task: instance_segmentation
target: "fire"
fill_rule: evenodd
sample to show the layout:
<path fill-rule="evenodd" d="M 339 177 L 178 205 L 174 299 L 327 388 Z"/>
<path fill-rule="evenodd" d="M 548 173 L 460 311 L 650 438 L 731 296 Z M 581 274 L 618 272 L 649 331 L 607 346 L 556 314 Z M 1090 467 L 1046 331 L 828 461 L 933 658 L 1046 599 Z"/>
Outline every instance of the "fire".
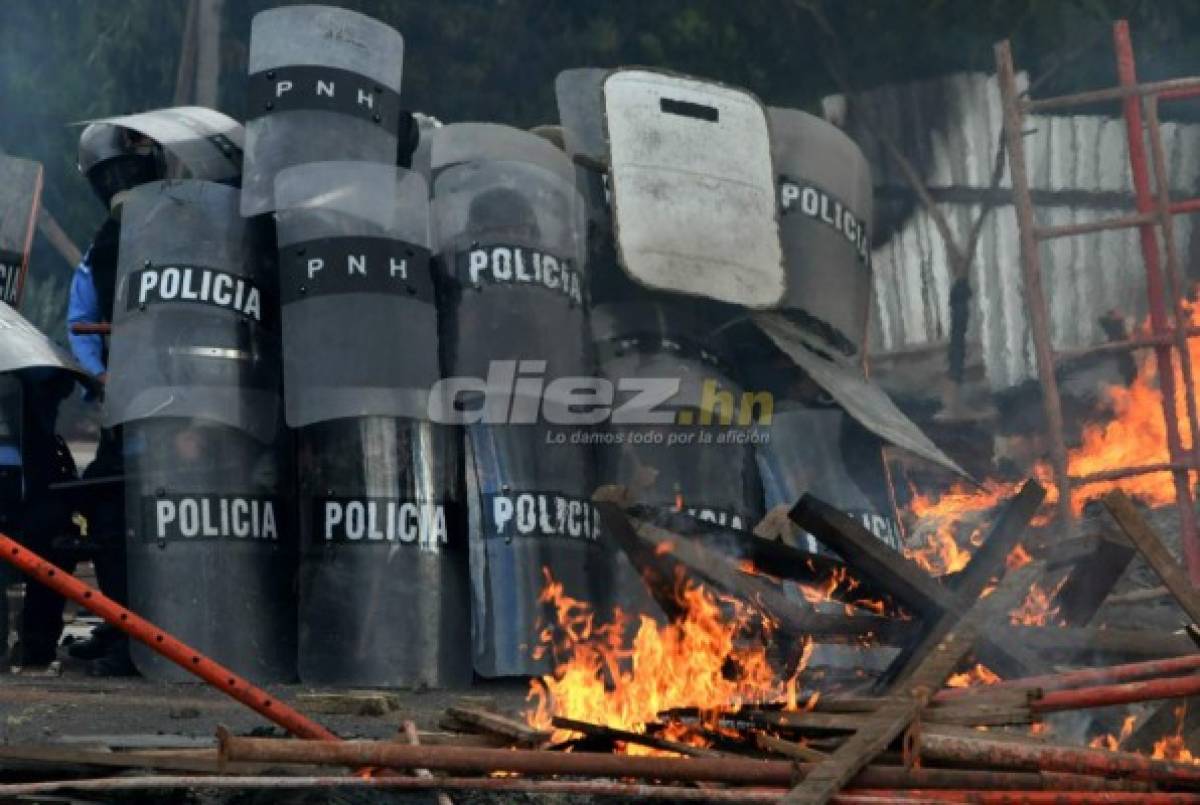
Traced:
<path fill-rule="evenodd" d="M 1023 603 L 1010 614 L 1010 623 L 1035 626 L 1058 625 L 1067 625 L 1063 622 L 1053 622 L 1060 609 L 1052 604 L 1058 592 L 1066 581 L 1068 577 L 1064 576 L 1053 588 L 1048 589 L 1035 582 L 1031 587 Z"/>
<path fill-rule="evenodd" d="M 1183 733 L 1187 703 L 1179 705 L 1175 710 L 1177 725 L 1175 733 L 1164 737 L 1155 743 L 1152 752 L 1152 758 L 1191 763 L 1199 763 L 1200 759 L 1192 753 L 1185 743 Z"/>
<path fill-rule="evenodd" d="M 1006 566 L 1007 570 L 1012 571 L 1023 567 L 1031 562 L 1032 558 L 1025 549 L 1022 544 L 1018 543 L 1012 550 L 1006 558 Z"/>
<path fill-rule="evenodd" d="M 971 557 L 971 550 L 962 548 L 956 536 L 962 530 L 962 526 L 972 515 L 995 506 L 1015 488 L 1011 485 L 988 482 L 979 490 L 960 483 L 937 498 L 915 493 L 909 505 L 910 512 L 919 521 L 918 532 L 926 532 L 924 544 L 915 548 L 905 548 L 905 555 L 933 575 L 940 576 L 959 571 L 965 567 Z M 981 524 L 976 524 L 967 540 L 973 546 L 978 545 L 984 536 Z"/>
<path fill-rule="evenodd" d="M 541 650 L 554 652 L 555 672 L 531 683 L 529 698 L 535 707 L 525 714 L 530 724 L 542 729 L 552 729 L 551 718 L 557 715 L 642 733 L 662 710 L 700 705 L 707 710 L 731 710 L 750 702 L 783 701 L 796 705 L 796 680 L 810 653 L 807 647 L 791 678 L 782 681 L 769 665 L 763 645 L 741 646 L 736 638 L 759 616 L 737 600 L 715 596 L 703 587 L 680 576 L 675 591 L 684 616 L 662 628 L 650 617 L 639 617 L 632 642 L 624 640 L 628 618 L 618 611 L 612 624 L 598 625 L 590 605 L 568 596 L 545 569 L 546 584 L 540 600 L 554 609 L 557 623 L 543 632 Z M 565 740 L 571 733 L 559 731 L 555 739 Z M 649 751 L 630 746 L 627 751 Z"/>
<path fill-rule="evenodd" d="M 966 672 L 952 675 L 946 682 L 946 686 L 952 688 L 961 688 L 979 685 L 991 685 L 1000 681 L 1000 677 L 985 666 L 978 663 Z"/>
<path fill-rule="evenodd" d="M 1122 726 L 1118 735 L 1106 734 L 1097 736 L 1090 741 L 1088 745 L 1092 748 L 1105 749 L 1111 751 L 1118 751 L 1123 743 L 1133 732 L 1137 716 L 1134 714 L 1127 714 L 1124 720 Z"/>
<path fill-rule="evenodd" d="M 1068 470 L 1074 478 L 1126 467 L 1170 463 L 1156 357 L 1151 351 L 1136 352 L 1137 372 L 1132 385 L 1112 385 L 1104 391 L 1113 415 L 1106 422 L 1084 425 L 1079 446 L 1068 450 Z M 959 569 L 970 555 L 963 555 L 955 536 L 972 513 L 989 509 L 1018 490 L 1018 485 L 989 480 L 978 491 L 961 482 L 939 497 L 915 496 L 909 508 L 918 520 L 933 519 L 935 530 L 922 547 L 905 553 L 938 576 Z M 1114 489 L 1120 489 L 1154 507 L 1175 502 L 1174 482 L 1169 472 L 1159 472 L 1078 486 L 1072 490 L 1071 508 L 1078 516 L 1087 503 Z M 1176 417 L 1185 450 L 1191 442 L 1181 367 L 1176 357 L 1173 369 L 1177 386 Z M 1039 462 L 1031 472 L 1048 490 L 1043 512 L 1047 512 L 1059 497 L 1048 462 Z M 1189 339 L 1193 376 L 1200 377 L 1200 337 Z M 1200 301 L 1184 302 L 1189 326 L 1200 327 Z M 973 528 L 967 541 L 976 546 L 983 533 Z M 1144 324 L 1139 335 L 1149 335 L 1149 326 Z"/>

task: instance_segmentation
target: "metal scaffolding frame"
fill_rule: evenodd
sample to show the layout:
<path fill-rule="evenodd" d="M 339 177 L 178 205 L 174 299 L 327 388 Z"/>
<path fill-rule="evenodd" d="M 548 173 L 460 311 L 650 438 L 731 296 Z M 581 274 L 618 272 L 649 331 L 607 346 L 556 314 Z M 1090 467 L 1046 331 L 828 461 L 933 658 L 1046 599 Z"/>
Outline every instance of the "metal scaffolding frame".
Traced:
<path fill-rule="evenodd" d="M 1042 99 L 1023 99 L 1018 89 L 1010 44 L 1006 39 L 994 47 L 1003 111 L 1004 132 L 1020 241 L 1020 255 L 1024 289 L 1050 441 L 1051 460 L 1062 522 L 1072 522 L 1071 487 L 1151 473 L 1171 472 L 1174 482 L 1184 556 L 1192 583 L 1200 587 L 1200 547 L 1190 473 L 1200 470 L 1200 427 L 1188 340 L 1192 332 L 1185 304 L 1185 281 L 1173 224 L 1174 215 L 1200 212 L 1200 198 L 1171 201 L 1158 109 L 1159 102 L 1200 98 L 1200 77 L 1138 84 L 1128 22 L 1120 19 L 1112 26 L 1118 87 Z M 1062 409 L 1054 366 L 1064 355 L 1053 350 L 1049 311 L 1042 283 L 1040 243 L 1053 239 L 1128 228 L 1138 228 L 1145 272 L 1151 335 L 1096 347 L 1095 351 L 1150 348 L 1155 352 L 1166 432 L 1169 461 L 1150 465 L 1119 467 L 1081 477 L 1070 477 Z M 1022 136 L 1026 114 L 1107 101 L 1119 101 L 1122 105 L 1137 212 L 1099 221 L 1055 227 L 1040 226 L 1035 217 Z M 1190 444 L 1185 448 L 1177 414 L 1180 391 L 1176 381 L 1176 356 L 1182 382 Z M 1160 258 L 1165 255 L 1165 277 Z"/>

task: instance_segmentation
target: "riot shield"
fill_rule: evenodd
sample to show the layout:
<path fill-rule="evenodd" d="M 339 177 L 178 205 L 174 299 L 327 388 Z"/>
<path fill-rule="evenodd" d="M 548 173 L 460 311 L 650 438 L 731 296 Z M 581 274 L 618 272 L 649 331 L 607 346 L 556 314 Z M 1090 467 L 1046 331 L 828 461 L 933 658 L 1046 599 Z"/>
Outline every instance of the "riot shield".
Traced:
<path fill-rule="evenodd" d="M 251 24 L 247 102 L 248 116 L 241 213 L 249 217 L 273 210 L 276 175 L 285 168 L 312 162 L 347 160 L 396 165 L 403 119 L 400 103 L 403 37 L 387 25 L 351 10 L 300 4 L 256 13 Z"/>
<path fill-rule="evenodd" d="M 436 303 L 429 261 L 429 206 L 427 185 L 421 176 L 396 168 L 368 163 L 326 162 L 287 168 L 278 175 L 276 189 L 285 390 L 288 424 L 294 428 L 341 417 L 380 416 L 427 418 L 429 389 L 439 376 Z M 404 349 L 403 359 L 397 360 L 396 347 Z"/>
<path fill-rule="evenodd" d="M 912 420 L 901 411 L 882 389 L 872 383 L 865 375 L 860 365 L 850 363 L 836 353 L 824 339 L 778 313 L 759 313 L 754 315 L 754 322 L 803 374 L 810 378 L 853 418 L 868 430 L 884 440 L 967 478 L 968 474 L 929 439 Z"/>
<path fill-rule="evenodd" d="M 192 178 L 220 182 L 234 180 L 240 175 L 245 137 L 242 125 L 225 114 L 203 107 L 186 106 L 161 109 L 142 113 L 90 120 L 86 123 L 103 123 L 136 131 L 161 145 L 167 160 L 165 178 L 176 179 Z"/>
<path fill-rule="evenodd" d="M 857 145 L 838 128 L 817 117 L 797 110 L 770 108 L 772 147 L 778 178 L 780 227 L 787 271 L 787 291 L 781 307 L 807 318 L 833 347 L 848 355 L 858 354 L 864 347 L 871 292 L 871 257 L 872 185 L 869 166 Z"/>
<path fill-rule="evenodd" d="M 650 299 L 597 306 L 591 317 L 602 374 L 617 387 L 612 419 L 614 431 L 623 435 L 618 444 L 605 448 L 603 482 L 627 485 L 638 502 L 649 507 L 689 514 L 694 518 L 737 530 L 751 530 L 762 514 L 751 426 L 772 414 L 771 400 L 747 392 L 734 377 L 729 351 L 695 302 Z"/>
<path fill-rule="evenodd" d="M 20 305 L 41 195 L 43 180 L 43 171 L 40 163 L 0 154 L 0 301 L 15 307 Z"/>
<path fill-rule="evenodd" d="M 94 379 L 78 365 L 70 354 L 56 344 L 6 303 L 0 302 L 0 375 L 26 369 L 39 368 L 57 369 L 72 375 L 85 384 L 94 384 Z"/>
<path fill-rule="evenodd" d="M 837 405 L 785 403 L 775 411 L 770 424 L 759 428 L 761 438 L 757 440 L 757 460 L 762 480 L 766 509 L 793 505 L 807 491 L 859 521 L 865 528 L 894 550 L 901 551 L 903 542 L 882 452 L 882 440 L 862 426 Z M 823 549 L 811 535 L 805 535 L 804 549 L 813 552 Z"/>
<path fill-rule="evenodd" d="M 760 494 L 753 451 L 739 409 L 745 394 L 731 377 L 732 370 L 713 322 L 720 319 L 704 313 L 701 302 L 656 298 L 642 290 L 640 300 L 599 304 L 592 312 L 592 327 L 602 374 L 614 384 L 616 393 L 609 434 L 600 449 L 601 483 L 622 485 L 640 506 L 644 516 L 672 530 L 678 516 L 729 529 L 748 531 L 761 519 Z M 638 573 L 623 552 L 618 554 L 614 576 L 614 600 L 623 611 L 658 616 L 660 611 Z"/>
<path fill-rule="evenodd" d="M 305 683 L 374 686 L 454 686 L 471 681 L 471 661 L 466 536 L 459 477 L 460 437 L 456 429 L 413 420 L 384 417 L 364 417 L 321 422 L 304 428 L 299 435 L 301 548 L 299 674 Z"/>
<path fill-rule="evenodd" d="M 385 165 L 332 162 L 297 166 L 280 171 L 276 181 L 285 389 L 289 424 L 300 429 L 300 676 L 305 683 L 372 686 L 453 685 L 469 682 L 471 672 L 465 535 L 459 479 L 461 445 L 455 429 L 426 421 L 430 387 L 439 378 L 437 318 L 428 249 L 429 205 L 426 182 L 420 175 Z"/>
<path fill-rule="evenodd" d="M 249 433 L 264 443 L 274 439 L 279 426 L 278 409 L 280 367 L 274 278 L 261 264 L 257 230 L 237 214 L 238 190 L 209 182 L 185 181 L 146 184 L 131 191 L 123 209 L 105 414 L 109 427 L 141 419 L 172 417 L 209 419 Z"/>
<path fill-rule="evenodd" d="M 609 160 L 608 143 L 605 131 L 604 108 L 604 81 L 612 71 L 604 68 L 577 68 L 563 71 L 556 76 L 555 91 L 560 121 L 563 128 L 565 150 L 573 160 L 594 169 L 606 170 Z"/>
<path fill-rule="evenodd" d="M 247 433 L 207 419 L 169 417 L 136 420 L 124 426 L 126 481 L 127 558 L 130 608 L 236 672 L 258 681 L 287 682 L 294 680 L 296 660 L 295 543 L 287 490 L 289 439 L 282 433 L 265 443 Z M 132 656 L 139 671 L 150 679 L 170 681 L 195 681 L 193 676 L 148 648 L 135 643 Z"/>
<path fill-rule="evenodd" d="M 617 70 L 604 81 L 605 115 L 609 140 L 611 189 L 621 265 L 634 279 L 650 289 L 699 296 L 752 308 L 774 308 L 784 296 L 785 282 L 766 109 L 747 91 L 689 78 L 642 70 Z"/>
<path fill-rule="evenodd" d="M 124 205 L 105 411 L 109 426 L 124 425 L 129 601 L 135 610 L 237 671 L 261 680 L 288 681 L 295 676 L 294 530 L 290 527 L 288 441 L 282 429 L 278 334 L 273 318 L 278 303 L 268 254 L 261 252 L 254 227 L 238 214 L 236 188 L 199 181 L 147 184 L 132 191 Z M 185 679 L 187 674 L 146 651 L 133 655 L 140 671 L 154 679 Z"/>
<path fill-rule="evenodd" d="M 587 428 L 569 423 L 569 401 L 557 389 L 593 375 L 585 314 L 585 284 L 582 269 L 582 205 L 575 188 L 573 169 L 565 157 L 535 135 L 513 132 L 494 139 L 477 126 L 472 147 L 456 146 L 452 160 L 434 139 L 434 220 L 442 283 L 442 348 L 447 375 L 465 392 L 443 402 L 453 420 L 466 424 L 465 476 L 469 515 L 475 669 L 485 676 L 526 675 L 550 671 L 549 658 L 534 656 L 541 627 L 554 620 L 538 599 L 547 582 L 543 569 L 573 597 L 592 602 L 598 613 L 606 613 L 611 547 L 601 532 L 590 498 L 594 487 L 592 448 L 588 441 L 569 438 Z M 550 166 L 510 160 L 521 136 L 533 139 L 516 147 L 551 162 Z"/>
<path fill-rule="evenodd" d="M 443 304 L 442 350 L 447 373 L 486 379 L 494 361 L 544 361 L 538 372 L 546 378 L 587 374 L 589 364 L 584 310 L 586 286 L 582 269 L 582 203 L 573 184 L 573 170 L 559 152 L 563 163 L 561 175 L 529 163 L 476 160 L 442 168 L 434 182 L 434 225 L 446 291 Z M 437 138 L 453 126 L 438 130 Z M 437 139 L 433 149 L 437 165 Z"/>

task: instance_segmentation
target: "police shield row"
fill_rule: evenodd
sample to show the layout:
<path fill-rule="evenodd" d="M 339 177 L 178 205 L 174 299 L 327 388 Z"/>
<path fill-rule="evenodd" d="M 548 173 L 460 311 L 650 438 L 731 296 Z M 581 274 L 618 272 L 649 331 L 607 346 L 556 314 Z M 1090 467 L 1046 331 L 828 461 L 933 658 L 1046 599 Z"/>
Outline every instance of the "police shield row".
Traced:
<path fill-rule="evenodd" d="M 604 614 L 614 607 L 657 614 L 644 585 L 607 535 L 590 500 L 599 484 L 622 484 L 642 515 L 688 530 L 751 529 L 768 510 L 810 490 L 855 515 L 890 543 L 898 539 L 880 450 L 884 440 L 953 466 L 861 373 L 870 281 L 871 184 L 865 159 L 839 130 L 800 111 L 766 108 L 748 92 L 709 81 L 642 69 L 566 71 L 555 84 L 561 124 L 527 131 L 485 123 L 442 124 L 401 109 L 402 36 L 378 21 L 345 10 L 308 6 L 265 11 L 253 18 L 245 127 L 210 109 L 178 108 L 92 122 L 82 133 L 80 165 L 110 211 L 72 285 L 70 323 L 112 321 L 112 338 L 73 333 L 72 348 L 84 369 L 103 383 L 105 431 L 91 476 L 123 480 L 124 497 L 90 529 L 127 576 L 101 576 L 105 592 L 251 679 L 356 685 L 458 684 L 472 676 L 533 675 L 550 669 L 534 650 L 548 616 L 539 594 L 551 578 Z M 671 424 L 600 424 L 593 429 L 631 438 L 557 440 L 536 413 L 547 380 L 594 375 L 616 381 L 674 379 Z M 486 378 L 498 361 L 518 366 L 501 414 L 454 426 L 430 418 L 430 391 L 442 377 Z M 134 650 L 132 661 L 142 674 L 170 680 L 187 676 L 147 650 Z M 720 419 L 747 391 L 768 393 L 753 423 Z M 759 428 L 765 438 L 721 441 L 680 437 L 698 428 Z M 489 404 L 464 394 L 461 406 Z"/>

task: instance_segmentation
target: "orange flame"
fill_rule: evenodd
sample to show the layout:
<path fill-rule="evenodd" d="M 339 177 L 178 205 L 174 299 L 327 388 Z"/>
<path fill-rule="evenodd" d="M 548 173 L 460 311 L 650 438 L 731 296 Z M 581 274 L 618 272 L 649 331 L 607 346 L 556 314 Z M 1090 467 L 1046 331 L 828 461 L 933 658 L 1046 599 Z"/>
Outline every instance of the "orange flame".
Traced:
<path fill-rule="evenodd" d="M 1122 726 L 1118 735 L 1106 734 L 1097 736 L 1088 742 L 1089 747 L 1094 748 L 1105 749 L 1111 751 L 1118 751 L 1123 743 L 1133 732 L 1137 716 L 1134 714 L 1128 714 L 1124 720 Z"/>
<path fill-rule="evenodd" d="M 1047 589 L 1035 582 L 1031 587 L 1023 603 L 1010 614 L 1010 622 L 1014 624 L 1021 624 L 1034 626 L 1059 625 L 1066 626 L 1065 622 L 1052 620 L 1059 614 L 1059 607 L 1053 606 L 1053 602 L 1058 592 L 1068 579 L 1065 575 L 1052 589 Z"/>
<path fill-rule="evenodd" d="M 1104 390 L 1112 415 L 1106 422 L 1084 425 L 1079 446 L 1068 450 L 1068 470 L 1074 478 L 1128 467 L 1169 463 L 1169 455 L 1156 355 L 1144 350 L 1136 354 L 1137 368 L 1135 379 L 1128 387 L 1118 384 Z M 957 528 L 971 513 L 986 509 L 1017 492 L 1018 485 L 988 480 L 979 491 L 960 483 L 936 499 L 917 494 L 909 508 L 917 519 L 933 518 L 936 530 L 926 545 L 905 553 L 939 576 L 959 568 L 966 560 L 949 546 L 961 547 L 955 539 Z M 1169 472 L 1159 472 L 1077 486 L 1072 491 L 1071 508 L 1078 516 L 1088 502 L 1118 488 L 1152 506 L 1170 505 L 1175 499 L 1174 482 Z M 1176 388 L 1176 417 L 1184 449 L 1192 443 L 1181 368 L 1177 357 L 1173 363 Z M 1053 483 L 1049 462 L 1038 462 L 1031 473 L 1048 488 L 1043 513 L 1058 500 L 1058 492 Z M 1193 376 L 1200 377 L 1200 337 L 1188 339 Z M 1188 326 L 1200 327 L 1200 301 L 1183 302 Z M 983 535 L 974 529 L 967 540 L 975 546 Z M 1142 324 L 1141 335 L 1149 335 L 1149 324 Z"/>
<path fill-rule="evenodd" d="M 946 686 L 952 688 L 961 688 L 979 685 L 990 685 L 999 682 L 1001 678 L 985 666 L 978 663 L 966 672 L 952 675 L 946 682 Z"/>
<path fill-rule="evenodd" d="M 597 626 L 590 605 L 566 595 L 562 586 L 544 569 L 546 583 L 541 600 L 555 609 L 556 625 L 543 631 L 540 651 L 553 651 L 556 662 L 555 672 L 531 683 L 528 699 L 535 704 L 525 715 L 530 725 L 550 730 L 552 717 L 557 715 L 641 733 L 665 709 L 699 706 L 708 711 L 736 709 L 746 702 L 782 701 L 796 704 L 796 680 L 811 651 L 807 647 L 791 679 L 780 680 L 769 664 L 763 645 L 740 646 L 737 638 L 758 616 L 736 599 L 715 596 L 703 587 L 679 576 L 675 593 L 684 615 L 663 628 L 646 616 L 639 618 L 631 644 L 624 641 L 627 617 L 618 611 L 613 623 Z M 559 731 L 555 739 L 566 740 L 571 733 Z M 626 751 L 650 751 L 630 745 Z"/>
<path fill-rule="evenodd" d="M 1187 704 L 1183 704 L 1174 709 L 1177 720 L 1177 727 L 1175 733 L 1164 737 L 1155 743 L 1152 752 L 1152 758 L 1191 763 L 1200 763 L 1200 758 L 1194 755 L 1186 745 L 1183 735 Z"/>

